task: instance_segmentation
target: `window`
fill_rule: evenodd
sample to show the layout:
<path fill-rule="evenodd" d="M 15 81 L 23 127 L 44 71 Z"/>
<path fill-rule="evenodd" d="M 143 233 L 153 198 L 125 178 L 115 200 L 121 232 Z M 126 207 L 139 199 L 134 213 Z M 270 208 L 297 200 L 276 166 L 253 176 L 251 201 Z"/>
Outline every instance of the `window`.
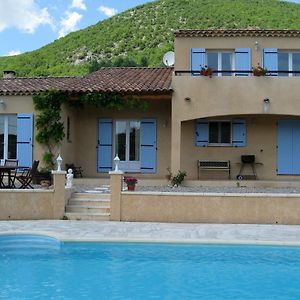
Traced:
<path fill-rule="evenodd" d="M 17 153 L 17 116 L 15 115 L 0 115 L 0 159 L 16 159 Z"/>
<path fill-rule="evenodd" d="M 234 58 L 233 52 L 216 52 L 210 51 L 212 52 L 207 52 L 207 56 L 206 59 L 207 66 L 211 67 L 214 70 L 233 70 L 234 68 L 234 63 L 233 56 Z M 219 73 L 218 76 L 231 76 L 232 74 L 231 72 L 225 73 Z"/>
<path fill-rule="evenodd" d="M 231 122 L 227 121 L 210 121 L 209 124 L 209 144 L 226 144 L 231 145 Z"/>
<path fill-rule="evenodd" d="M 278 52 L 278 70 L 281 71 L 300 71 L 300 52 Z M 300 74 L 292 73 L 279 73 L 279 76 L 300 76 Z"/>

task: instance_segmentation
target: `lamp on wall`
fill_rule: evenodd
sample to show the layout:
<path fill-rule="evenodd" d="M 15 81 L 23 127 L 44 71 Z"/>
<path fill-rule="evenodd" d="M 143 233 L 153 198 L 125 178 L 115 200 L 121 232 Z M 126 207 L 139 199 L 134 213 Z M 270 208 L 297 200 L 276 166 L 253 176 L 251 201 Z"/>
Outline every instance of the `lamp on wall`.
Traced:
<path fill-rule="evenodd" d="M 259 45 L 258 41 L 255 41 L 255 51 L 258 51 L 259 47 Z"/>
<path fill-rule="evenodd" d="M 2 99 L 0 99 L 0 108 L 1 110 L 5 110 L 6 108 L 6 104 L 4 100 Z"/>
<path fill-rule="evenodd" d="M 270 100 L 269 98 L 265 98 L 263 101 L 263 109 L 264 113 L 269 113 L 270 109 Z"/>

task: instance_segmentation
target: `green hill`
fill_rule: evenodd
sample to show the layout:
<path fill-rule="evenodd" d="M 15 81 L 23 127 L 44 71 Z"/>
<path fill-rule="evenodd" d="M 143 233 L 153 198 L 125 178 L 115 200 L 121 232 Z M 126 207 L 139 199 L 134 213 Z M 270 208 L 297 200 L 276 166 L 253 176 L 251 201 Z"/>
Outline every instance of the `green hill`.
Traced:
<path fill-rule="evenodd" d="M 173 32 L 178 29 L 239 28 L 257 28 L 266 29 L 270 28 L 287 29 L 300 29 L 300 4 L 284 2 L 277 0 L 160 0 L 139 6 L 82 30 L 72 33 L 37 50 L 12 57 L 0 57 L 0 74 L 5 70 L 15 70 L 19 76 L 64 75 L 82 75 L 100 66 L 117 65 L 138 65 L 157 66 L 161 64 L 162 57 L 165 52 L 173 48 Z"/>

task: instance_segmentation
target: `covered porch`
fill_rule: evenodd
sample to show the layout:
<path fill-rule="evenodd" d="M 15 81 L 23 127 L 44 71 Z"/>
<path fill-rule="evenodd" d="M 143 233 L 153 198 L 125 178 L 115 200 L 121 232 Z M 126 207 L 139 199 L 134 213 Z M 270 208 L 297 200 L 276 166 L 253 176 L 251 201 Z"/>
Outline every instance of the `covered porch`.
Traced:
<path fill-rule="evenodd" d="M 203 185 L 211 184 L 214 180 L 218 180 L 218 185 L 222 179 L 222 185 L 262 186 L 276 186 L 277 181 L 279 186 L 285 185 L 289 187 L 289 182 L 295 183 L 299 182 L 300 168 L 300 153 L 298 150 L 298 140 L 300 140 L 300 117 L 296 116 L 261 114 L 253 115 L 233 115 L 219 116 L 188 120 L 177 123 L 176 132 L 172 131 L 172 159 L 171 163 L 173 173 L 177 170 L 183 170 L 187 172 L 187 179 L 194 181 L 198 179 L 198 184 Z M 198 161 L 222 162 L 230 162 L 230 179 L 229 181 L 227 169 L 213 169 L 198 168 Z M 242 165 L 241 156 L 255 156 L 255 162 L 244 164 L 243 170 L 241 170 Z M 262 183 L 252 183 L 246 180 L 240 183 L 236 183 L 238 175 L 244 175 L 241 179 L 258 179 Z M 181 146 L 174 146 L 177 142 Z"/>

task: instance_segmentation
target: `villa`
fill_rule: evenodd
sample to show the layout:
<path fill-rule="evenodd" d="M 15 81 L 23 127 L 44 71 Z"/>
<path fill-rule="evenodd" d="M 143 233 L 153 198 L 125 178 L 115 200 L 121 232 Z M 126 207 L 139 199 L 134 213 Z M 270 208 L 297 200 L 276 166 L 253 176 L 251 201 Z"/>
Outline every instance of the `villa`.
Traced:
<path fill-rule="evenodd" d="M 80 109 L 64 104 L 61 114 L 66 133 L 60 151 L 65 163 L 72 163 L 83 168 L 85 178 L 109 178 L 108 172 L 114 168 L 113 159 L 118 154 L 122 171 L 134 174 L 143 179 L 163 180 L 169 167 L 174 175 L 179 170 L 187 171 L 187 180 L 221 180 L 245 178 L 274 182 L 297 182 L 300 174 L 300 104 L 299 99 L 300 53 L 300 30 L 242 30 L 180 30 L 175 33 L 175 66 L 167 68 L 103 68 L 84 77 L 17 78 L 8 71 L 0 82 L 0 129 L 2 142 L 0 152 L 0 159 L 17 158 L 22 166 L 31 166 L 33 160 L 42 160 L 43 149 L 35 140 L 36 131 L 34 123 L 36 113 L 31 96 L 52 89 L 70 93 L 70 101 L 75 101 L 79 95 L 95 92 L 121 95 L 125 98 L 132 97 L 148 104 L 148 109 L 110 110 L 91 106 Z M 242 171 L 243 159 L 251 159 Z"/>

